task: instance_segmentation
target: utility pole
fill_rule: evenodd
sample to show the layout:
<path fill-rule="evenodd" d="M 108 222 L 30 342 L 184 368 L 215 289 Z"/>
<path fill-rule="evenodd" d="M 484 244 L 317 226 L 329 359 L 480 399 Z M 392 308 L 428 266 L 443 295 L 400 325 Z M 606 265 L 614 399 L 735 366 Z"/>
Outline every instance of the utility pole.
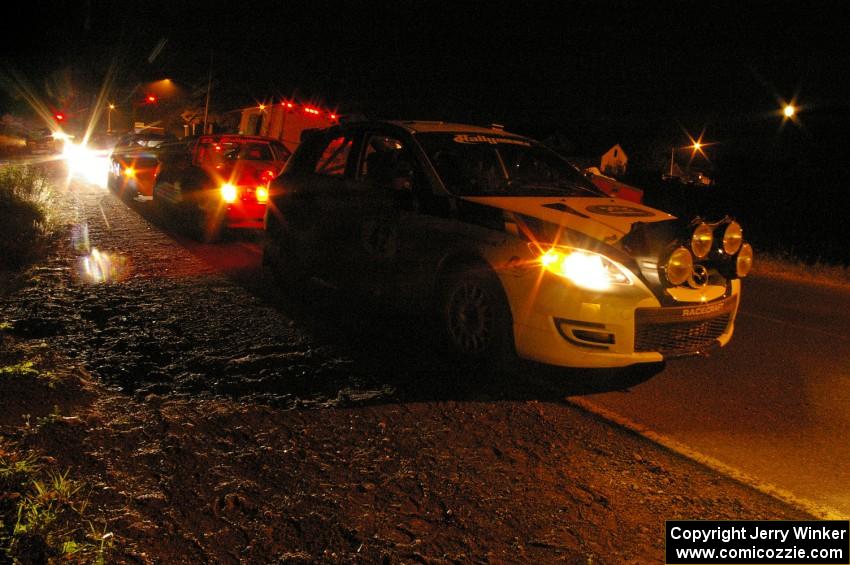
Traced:
<path fill-rule="evenodd" d="M 210 55 L 210 61 L 208 81 L 208 85 L 206 95 L 206 99 L 204 113 L 203 125 L 203 129 L 202 134 L 206 134 L 207 132 L 208 113 L 209 107 L 211 86 L 213 63 L 213 51 L 211 48 Z"/>
<path fill-rule="evenodd" d="M 675 147 L 671 148 L 671 156 L 670 167 L 669 176 L 671 177 L 673 176 L 674 158 L 675 151 Z"/>

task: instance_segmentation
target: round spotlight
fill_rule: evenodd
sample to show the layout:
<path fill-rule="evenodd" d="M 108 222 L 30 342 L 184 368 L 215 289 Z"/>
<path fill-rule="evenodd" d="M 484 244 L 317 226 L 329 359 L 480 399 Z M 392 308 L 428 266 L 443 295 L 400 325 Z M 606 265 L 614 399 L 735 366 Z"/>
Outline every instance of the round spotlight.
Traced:
<path fill-rule="evenodd" d="M 735 255 L 741 247 L 743 240 L 743 235 L 741 226 L 737 222 L 733 222 L 729 223 L 724 232 L 723 239 L 723 251 L 729 255 Z"/>
<path fill-rule="evenodd" d="M 744 243 L 741 247 L 736 260 L 736 270 L 738 277 L 743 278 L 747 276 L 751 270 L 753 261 L 753 250 L 750 244 Z"/>
<path fill-rule="evenodd" d="M 695 229 L 691 240 L 691 248 L 695 256 L 701 259 L 706 257 L 709 253 L 712 247 L 713 239 L 713 231 L 711 227 L 704 223 L 700 223 Z"/>
<path fill-rule="evenodd" d="M 671 255 L 667 262 L 665 271 L 667 280 L 674 285 L 679 285 L 685 283 L 690 277 L 693 271 L 693 258 L 690 251 L 684 247 L 678 247 Z"/>

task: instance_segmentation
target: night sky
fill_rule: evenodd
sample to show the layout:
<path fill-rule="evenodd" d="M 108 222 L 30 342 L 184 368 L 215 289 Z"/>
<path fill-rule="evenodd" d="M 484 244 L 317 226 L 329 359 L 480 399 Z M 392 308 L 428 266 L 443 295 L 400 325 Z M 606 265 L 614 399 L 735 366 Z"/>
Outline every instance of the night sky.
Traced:
<path fill-rule="evenodd" d="M 164 2 L 137 0 L 129 2 L 94 2 L 34 3 L 14 18 L 4 17 L 3 60 L 40 87 L 50 73 L 70 70 L 81 88 L 99 83 L 110 61 L 117 61 L 117 85 L 168 77 L 196 86 L 206 83 L 211 49 L 219 106 L 292 93 L 318 98 L 345 111 L 360 110 L 371 116 L 489 120 L 538 129 L 567 127 L 572 123 L 617 124 L 611 129 L 677 128 L 676 121 L 690 130 L 748 122 L 777 108 L 776 98 L 790 100 L 795 94 L 811 115 L 848 108 L 842 77 L 850 70 L 849 19 L 839 3 L 721 2 L 632 3 L 590 2 L 357 2 L 339 3 L 307 2 Z M 154 59 L 148 60 L 162 40 L 168 40 Z"/>
<path fill-rule="evenodd" d="M 369 117 L 436 119 L 505 124 L 508 129 L 543 138 L 560 131 L 579 153 L 616 141 L 644 156 L 644 161 L 663 160 L 672 146 L 688 144 L 686 131 L 711 143 L 712 166 L 719 177 L 769 168 L 794 171 L 795 178 L 749 177 L 746 182 L 761 183 L 760 197 L 774 185 L 790 192 L 813 171 L 826 175 L 827 195 L 847 185 L 850 156 L 846 136 L 850 123 L 850 95 L 846 86 L 850 63 L 850 11 L 839 2 L 402 2 L 159 2 L 151 0 L 15 4 L 15 17 L 4 17 L 2 70 L 24 76 L 40 94 L 71 92 L 89 100 L 113 64 L 115 99 L 142 83 L 168 77 L 195 94 L 204 92 L 212 55 L 214 111 L 227 111 L 260 101 L 294 95 L 346 113 L 361 113 Z M 783 123 L 779 103 L 793 100 L 800 106 L 799 121 Z M 0 113 L 19 111 L 21 103 L 8 93 L 0 94 Z"/>

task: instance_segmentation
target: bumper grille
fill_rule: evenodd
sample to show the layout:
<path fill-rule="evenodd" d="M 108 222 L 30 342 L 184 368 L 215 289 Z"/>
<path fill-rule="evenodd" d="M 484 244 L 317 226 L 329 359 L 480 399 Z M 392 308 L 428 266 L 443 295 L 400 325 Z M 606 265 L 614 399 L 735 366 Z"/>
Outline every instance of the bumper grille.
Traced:
<path fill-rule="evenodd" d="M 651 309 L 640 309 L 636 311 L 635 352 L 651 352 L 656 351 L 667 357 L 697 354 L 714 347 L 718 338 L 726 331 L 737 304 L 735 296 L 725 300 L 704 306 Z"/>
<path fill-rule="evenodd" d="M 710 348 L 714 345 L 718 337 L 723 334 L 729 324 L 730 314 L 725 314 L 717 318 L 692 322 L 661 324 L 652 324 L 640 325 L 636 328 L 635 351 L 640 352 L 658 351 L 666 356 L 673 356 L 695 354 Z"/>

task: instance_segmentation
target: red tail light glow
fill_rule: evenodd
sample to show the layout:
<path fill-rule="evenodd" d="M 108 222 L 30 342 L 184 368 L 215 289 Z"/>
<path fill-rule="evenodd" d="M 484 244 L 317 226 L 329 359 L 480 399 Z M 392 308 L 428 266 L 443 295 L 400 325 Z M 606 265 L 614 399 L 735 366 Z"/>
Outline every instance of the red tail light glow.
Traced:
<path fill-rule="evenodd" d="M 272 181 L 276 176 L 274 170 L 267 169 L 259 172 L 258 177 L 261 182 L 266 184 Z"/>

